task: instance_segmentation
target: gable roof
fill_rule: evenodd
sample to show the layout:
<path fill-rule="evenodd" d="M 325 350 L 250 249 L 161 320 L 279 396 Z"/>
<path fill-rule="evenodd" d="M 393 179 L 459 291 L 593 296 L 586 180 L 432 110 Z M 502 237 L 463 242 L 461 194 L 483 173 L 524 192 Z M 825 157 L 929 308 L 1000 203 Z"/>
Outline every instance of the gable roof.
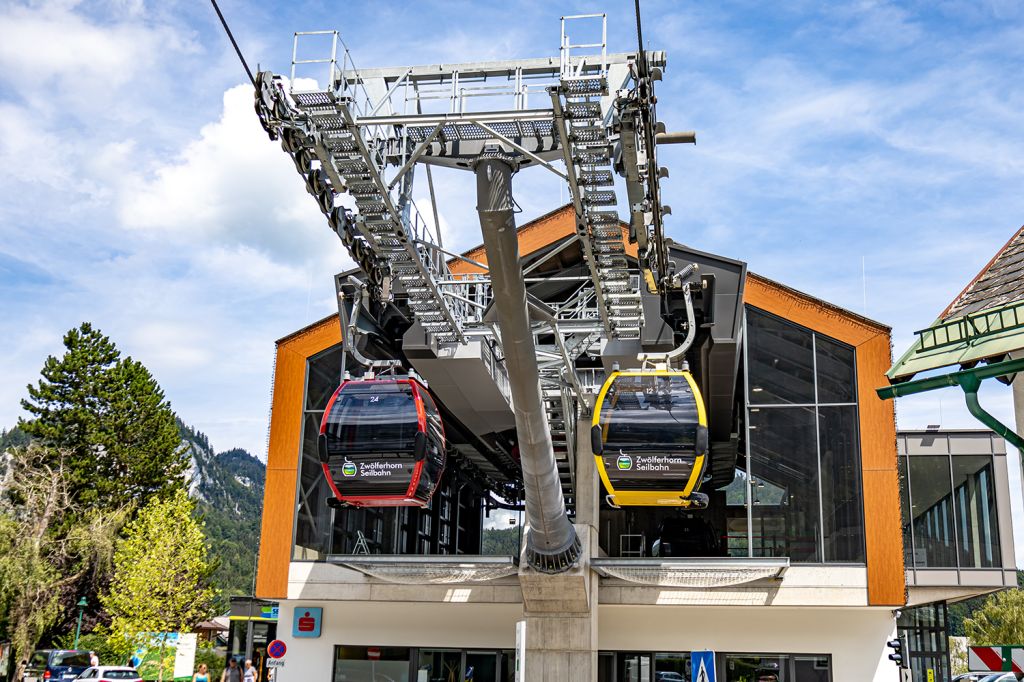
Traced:
<path fill-rule="evenodd" d="M 917 338 L 887 373 L 890 383 L 906 380 L 921 372 L 958 365 L 962 366 L 1001 357 L 1024 348 L 1024 227 L 1021 227 L 943 311 L 930 327 L 917 333 Z"/>
<path fill-rule="evenodd" d="M 1024 226 L 1022 226 L 939 316 L 944 321 L 973 313 L 980 312 L 1024 300 Z"/>

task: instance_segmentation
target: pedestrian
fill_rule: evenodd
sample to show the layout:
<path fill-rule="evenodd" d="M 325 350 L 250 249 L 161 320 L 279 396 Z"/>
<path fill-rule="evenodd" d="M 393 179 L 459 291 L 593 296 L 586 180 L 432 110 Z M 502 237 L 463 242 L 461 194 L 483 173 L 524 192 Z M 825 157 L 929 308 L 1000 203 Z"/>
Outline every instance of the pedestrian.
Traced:
<path fill-rule="evenodd" d="M 244 665 L 243 682 L 257 682 L 257 670 L 253 667 L 251 659 L 246 659 Z"/>
<path fill-rule="evenodd" d="M 92 667 L 97 667 L 100 665 L 98 657 L 94 651 L 89 651 L 89 665 Z"/>
<path fill-rule="evenodd" d="M 205 663 L 201 663 L 199 666 L 197 671 L 192 678 L 192 682 L 210 682 L 210 679 L 207 666 Z"/>
<path fill-rule="evenodd" d="M 224 670 L 222 674 L 221 682 L 242 682 L 241 677 L 241 672 L 236 659 L 232 657 L 228 661 L 228 665 Z"/>

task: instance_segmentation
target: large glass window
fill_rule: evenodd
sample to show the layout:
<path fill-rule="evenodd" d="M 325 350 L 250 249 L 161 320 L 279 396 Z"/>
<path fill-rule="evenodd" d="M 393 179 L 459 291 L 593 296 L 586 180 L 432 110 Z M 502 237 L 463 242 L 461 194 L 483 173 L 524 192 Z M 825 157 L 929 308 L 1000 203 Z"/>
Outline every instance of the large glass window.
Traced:
<path fill-rule="evenodd" d="M 723 682 L 829 682 L 831 678 L 831 658 L 827 655 L 801 654 L 770 654 L 724 653 L 718 652 L 716 656 L 717 679 Z M 690 652 L 669 653 L 665 652 L 601 651 L 598 657 L 598 682 L 689 682 L 692 678 Z"/>
<path fill-rule="evenodd" d="M 944 456 L 917 456 L 909 458 L 910 499 L 913 533 L 913 557 L 915 565 L 921 567 L 956 567 L 952 491 L 949 470 L 949 457 Z"/>
<path fill-rule="evenodd" d="M 746 361 L 748 470 L 751 489 L 750 533 L 752 556 L 786 556 L 795 562 L 864 562 L 863 506 L 856 382 L 855 350 L 837 341 L 754 308 L 746 308 Z"/>
<path fill-rule="evenodd" d="M 901 495 L 906 565 L 917 569 L 938 568 L 984 569 L 1002 567 L 1001 548 L 995 495 L 994 458 L 992 454 L 949 454 L 956 452 L 991 449 L 990 440 L 970 438 L 975 434 L 944 433 L 936 432 L 924 435 L 900 436 L 904 445 L 900 460 Z M 924 452 L 937 452 L 942 454 L 920 454 Z"/>
<path fill-rule="evenodd" d="M 410 671 L 411 649 L 402 647 L 336 646 L 335 651 L 335 658 L 333 682 L 378 682 L 383 679 L 395 682 L 410 682 Z"/>
<path fill-rule="evenodd" d="M 960 566 L 964 568 L 984 568 L 1000 566 L 1000 546 L 996 521 L 996 513 L 992 471 L 993 463 L 990 456 L 953 456 L 951 459 L 955 509 L 957 520 L 958 540 L 957 544 Z"/>
<path fill-rule="evenodd" d="M 791 561 L 820 562 L 821 528 L 815 410 L 810 408 L 769 409 L 750 408 L 750 461 L 753 503 L 751 512 L 754 556 L 790 557 Z"/>
<path fill-rule="evenodd" d="M 747 312 L 748 333 L 746 337 L 749 375 L 750 404 L 806 404 L 815 402 L 814 349 L 812 333 L 798 326 L 748 307 Z"/>

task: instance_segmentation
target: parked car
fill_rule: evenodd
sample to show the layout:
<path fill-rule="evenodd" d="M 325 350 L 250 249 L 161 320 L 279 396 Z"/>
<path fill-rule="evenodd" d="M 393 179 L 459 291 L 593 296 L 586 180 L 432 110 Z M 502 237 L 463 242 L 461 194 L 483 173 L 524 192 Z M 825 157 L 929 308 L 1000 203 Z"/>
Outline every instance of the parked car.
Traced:
<path fill-rule="evenodd" d="M 684 678 L 680 673 L 671 671 L 667 671 L 663 672 L 655 672 L 655 682 L 685 682 Z"/>
<path fill-rule="evenodd" d="M 998 672 L 982 677 L 979 682 L 1017 682 L 1017 678 L 1015 674 L 1011 672 Z"/>
<path fill-rule="evenodd" d="M 79 674 L 89 667 L 89 652 L 74 650 L 36 650 L 27 663 L 24 675 L 23 682 L 57 682 L 76 678 Z"/>
<path fill-rule="evenodd" d="M 119 682 L 127 680 L 139 680 L 140 676 L 135 668 L 124 666 L 99 666 L 88 668 L 77 677 L 77 680 L 89 680 L 95 682 Z"/>
<path fill-rule="evenodd" d="M 984 673 L 974 672 L 972 673 L 965 673 L 954 676 L 951 682 L 980 682 L 984 677 L 988 677 L 991 673 Z"/>

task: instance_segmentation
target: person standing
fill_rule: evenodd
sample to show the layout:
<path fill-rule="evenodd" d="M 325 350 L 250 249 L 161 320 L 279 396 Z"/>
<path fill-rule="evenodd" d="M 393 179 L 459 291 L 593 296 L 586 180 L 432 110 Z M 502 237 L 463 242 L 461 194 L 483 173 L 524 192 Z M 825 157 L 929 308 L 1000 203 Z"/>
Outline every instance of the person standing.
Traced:
<path fill-rule="evenodd" d="M 257 682 L 257 671 L 253 666 L 251 660 L 247 659 L 244 664 L 243 678 L 243 682 Z"/>
<path fill-rule="evenodd" d="M 232 657 L 228 659 L 228 664 L 222 674 L 221 682 L 242 682 L 241 676 L 241 672 L 236 659 Z"/>
<path fill-rule="evenodd" d="M 207 666 L 205 663 L 201 663 L 198 668 L 197 672 L 193 675 L 192 682 L 210 682 L 210 679 Z"/>
<path fill-rule="evenodd" d="M 97 667 L 100 665 L 98 657 L 94 651 L 89 651 L 89 665 L 92 667 Z"/>

